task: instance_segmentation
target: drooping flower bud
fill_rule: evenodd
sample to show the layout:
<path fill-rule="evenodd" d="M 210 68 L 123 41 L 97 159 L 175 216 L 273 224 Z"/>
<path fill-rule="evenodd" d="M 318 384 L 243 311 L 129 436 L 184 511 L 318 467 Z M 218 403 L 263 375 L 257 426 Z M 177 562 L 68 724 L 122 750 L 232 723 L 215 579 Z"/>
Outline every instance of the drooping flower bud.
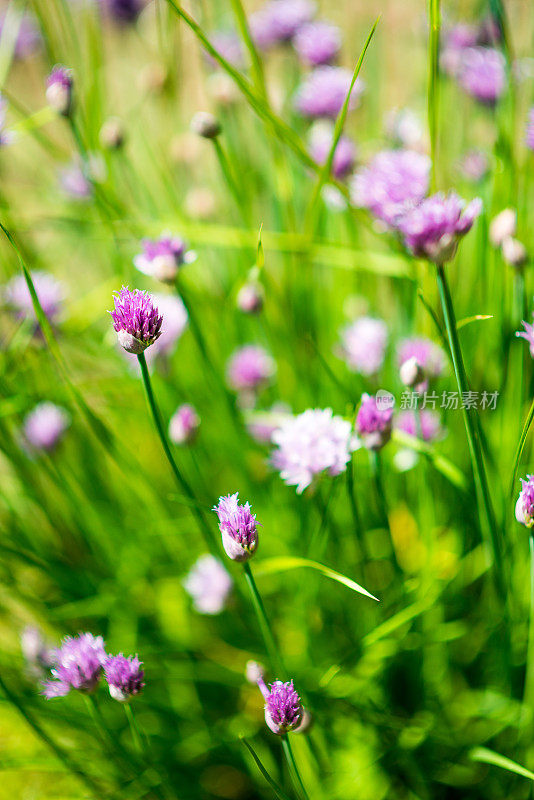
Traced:
<path fill-rule="evenodd" d="M 69 116 L 72 110 L 73 100 L 73 75 L 72 70 L 68 69 L 62 65 L 55 65 L 47 79 L 46 98 L 50 107 L 59 114 L 63 116 Z"/>
<path fill-rule="evenodd" d="M 243 505 L 238 503 L 239 493 L 219 498 L 219 504 L 213 508 L 218 517 L 223 547 L 229 558 L 236 561 L 247 561 L 255 552 L 258 545 L 258 537 L 256 516 L 252 512 L 248 502 Z"/>
<path fill-rule="evenodd" d="M 114 310 L 109 312 L 113 320 L 113 327 L 117 333 L 119 344 L 128 352 L 138 355 L 155 342 L 161 334 L 163 319 L 148 293 L 137 290 L 132 291 L 127 287 L 122 287 L 119 293 L 114 294 Z"/>
<path fill-rule="evenodd" d="M 202 138 L 213 139 L 217 137 L 221 132 L 221 125 L 215 116 L 208 112 L 201 112 L 196 113 L 192 118 L 190 126 L 192 131 Z"/>
<path fill-rule="evenodd" d="M 526 480 L 521 478 L 522 488 L 515 506 L 515 514 L 517 521 L 521 523 L 530 529 L 534 526 L 534 475 L 527 475 Z"/>
<path fill-rule="evenodd" d="M 142 665 L 137 656 L 126 657 L 121 653 L 115 656 L 109 656 L 104 663 L 104 673 L 109 689 L 111 697 L 119 702 L 125 703 L 130 701 L 133 696 L 139 694 L 145 686 L 144 679 L 144 672 Z"/>
<path fill-rule="evenodd" d="M 401 365 L 399 372 L 400 379 L 403 384 L 408 387 L 414 387 L 425 380 L 425 372 L 415 356 L 412 356 Z"/>

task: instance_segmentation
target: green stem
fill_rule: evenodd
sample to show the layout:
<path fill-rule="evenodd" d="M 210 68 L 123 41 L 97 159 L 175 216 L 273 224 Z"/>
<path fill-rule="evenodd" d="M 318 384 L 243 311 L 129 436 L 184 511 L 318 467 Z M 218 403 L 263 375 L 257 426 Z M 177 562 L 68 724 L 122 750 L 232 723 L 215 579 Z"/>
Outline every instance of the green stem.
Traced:
<path fill-rule="evenodd" d="M 439 86 L 438 80 L 439 76 L 439 49 L 440 27 L 440 0 L 429 0 L 429 53 L 428 76 L 428 122 L 431 152 L 431 190 L 436 191 L 436 171 L 438 128 Z"/>
<path fill-rule="evenodd" d="M 243 203 L 242 195 L 235 181 L 227 156 L 223 149 L 218 137 L 215 137 L 212 141 L 224 178 L 234 199 L 241 216 L 242 216 L 245 224 L 248 228 L 252 226 L 252 221 L 250 215 L 249 207 Z"/>
<path fill-rule="evenodd" d="M 532 713 L 532 709 L 534 700 L 534 539 L 531 533 L 529 540 L 530 562 L 530 605 L 529 616 L 528 639 L 525 681 L 523 696 L 523 703 Z"/>
<path fill-rule="evenodd" d="M 352 514 L 354 527 L 354 532 L 364 560 L 368 559 L 363 529 L 354 487 L 354 467 L 352 458 L 346 468 L 346 480 L 347 492 Z"/>
<path fill-rule="evenodd" d="M 125 712 L 130 728 L 131 733 L 135 748 L 140 755 L 143 751 L 143 748 L 140 731 L 132 709 L 129 703 L 124 703 L 123 705 Z"/>
<path fill-rule="evenodd" d="M 304 800 L 309 800 L 308 795 L 305 788 L 296 763 L 288 735 L 284 734 L 282 737 L 282 744 L 284 752 L 295 788 L 298 795 Z"/>
<path fill-rule="evenodd" d="M 173 457 L 155 398 L 144 353 L 137 355 L 140 366 L 144 385 L 149 406 L 163 449 L 179 487 L 189 499 L 200 530 L 205 539 L 206 543 L 211 550 L 215 549 L 215 540 L 214 535 L 207 521 L 190 484 L 180 471 Z"/>
<path fill-rule="evenodd" d="M 258 590 L 248 561 L 243 563 L 244 574 L 251 593 L 254 607 L 257 617 L 268 655 L 270 659 L 272 668 L 276 670 L 281 678 L 285 675 L 285 671 L 265 610 L 260 594 Z"/>

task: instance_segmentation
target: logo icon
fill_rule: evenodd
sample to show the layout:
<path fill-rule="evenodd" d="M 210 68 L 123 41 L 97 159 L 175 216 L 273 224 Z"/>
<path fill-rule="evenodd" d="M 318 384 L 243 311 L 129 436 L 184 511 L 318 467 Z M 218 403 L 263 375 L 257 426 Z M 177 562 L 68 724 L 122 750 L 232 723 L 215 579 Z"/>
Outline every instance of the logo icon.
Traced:
<path fill-rule="evenodd" d="M 385 390 L 378 390 L 376 394 L 376 405 L 378 409 L 382 411 L 393 408 L 395 404 L 395 399 L 392 393 Z"/>

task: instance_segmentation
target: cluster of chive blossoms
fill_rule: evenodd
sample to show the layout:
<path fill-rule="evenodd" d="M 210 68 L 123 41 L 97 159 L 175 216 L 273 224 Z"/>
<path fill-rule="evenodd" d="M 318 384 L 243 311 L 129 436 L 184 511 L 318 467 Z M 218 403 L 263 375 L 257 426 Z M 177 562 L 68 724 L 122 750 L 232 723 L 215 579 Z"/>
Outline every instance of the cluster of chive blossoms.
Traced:
<path fill-rule="evenodd" d="M 331 408 L 325 409 L 309 409 L 297 416 L 288 418 L 272 433 L 271 441 L 275 447 L 271 455 L 271 463 L 280 473 L 281 478 L 289 485 L 294 485 L 298 494 L 302 493 L 320 474 L 325 472 L 332 476 L 338 475 L 345 471 L 354 447 L 351 424 L 342 418 L 334 415 Z"/>
<path fill-rule="evenodd" d="M 343 328 L 340 333 L 341 338 L 340 353 L 350 370 L 366 376 L 372 376 L 377 374 L 383 365 L 388 338 L 388 329 L 386 324 L 383 320 L 366 316 L 362 316 Z"/>
<path fill-rule="evenodd" d="M 196 254 L 192 251 L 188 251 L 186 243 L 182 238 L 164 233 L 156 240 L 142 239 L 142 252 L 134 257 L 134 265 L 140 272 L 163 282 L 172 283 L 175 279 L 182 264 L 190 263 L 195 260 Z"/>
<path fill-rule="evenodd" d="M 515 514 L 517 521 L 523 524 L 528 528 L 534 527 L 534 475 L 527 475 L 526 480 L 521 478 L 522 488 L 515 506 Z"/>
<path fill-rule="evenodd" d="M 218 517 L 223 547 L 229 558 L 235 561 L 247 561 L 255 552 L 258 545 L 258 536 L 256 516 L 252 512 L 251 508 L 248 502 L 243 505 L 239 503 L 239 492 L 234 494 L 220 497 L 217 505 L 213 509 Z"/>
<path fill-rule="evenodd" d="M 163 319 L 148 293 L 137 290 L 132 291 L 127 287 L 122 287 L 119 293 L 114 295 L 114 310 L 110 312 L 119 343 L 126 351 L 138 355 L 155 342 L 161 334 Z"/>

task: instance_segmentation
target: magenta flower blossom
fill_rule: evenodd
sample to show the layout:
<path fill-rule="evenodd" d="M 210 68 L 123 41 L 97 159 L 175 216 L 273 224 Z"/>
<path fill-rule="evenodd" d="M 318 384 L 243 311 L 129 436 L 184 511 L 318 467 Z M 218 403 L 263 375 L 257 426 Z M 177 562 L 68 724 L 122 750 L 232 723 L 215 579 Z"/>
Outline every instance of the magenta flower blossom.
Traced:
<path fill-rule="evenodd" d="M 364 316 L 357 319 L 341 330 L 341 354 L 347 365 L 353 371 L 368 376 L 376 375 L 383 365 L 388 338 L 388 331 L 386 323 L 382 320 Z"/>
<path fill-rule="evenodd" d="M 237 561 L 247 561 L 255 552 L 258 545 L 258 536 L 256 516 L 252 512 L 248 502 L 243 505 L 238 503 L 239 493 L 226 496 L 221 496 L 217 505 L 212 509 L 217 513 L 222 540 L 223 548 L 230 559 Z"/>
<path fill-rule="evenodd" d="M 164 282 L 174 282 L 180 267 L 186 263 L 190 263 L 195 260 L 196 254 L 192 251 L 188 251 L 185 241 L 179 237 L 163 233 L 159 239 L 142 239 L 143 252 L 133 258 L 135 267 L 141 272 Z"/>
<path fill-rule="evenodd" d="M 238 69 L 242 68 L 245 62 L 242 44 L 240 39 L 234 32 L 218 31 L 210 37 L 211 44 L 231 65 Z M 205 57 L 209 64 L 214 68 L 218 68 L 219 64 L 212 56 L 206 53 Z"/>
<path fill-rule="evenodd" d="M 476 198 L 465 207 L 464 201 L 452 191 L 447 195 L 440 193 L 428 197 L 403 217 L 398 224 L 399 229 L 404 236 L 406 246 L 414 255 L 441 264 L 451 259 L 455 254 L 459 241 L 471 228 L 477 216 L 481 213 L 482 205 L 480 198 Z"/>
<path fill-rule="evenodd" d="M 293 681 L 285 682 L 278 680 L 267 687 L 261 673 L 256 681 L 265 701 L 265 722 L 272 732 L 278 735 L 283 735 L 298 728 L 302 720 L 304 711 L 301 700 L 294 687 Z"/>
<path fill-rule="evenodd" d="M 527 124 L 526 128 L 526 132 L 525 141 L 527 146 L 530 150 L 534 151 L 534 107 L 532 107 L 529 112 Z"/>
<path fill-rule="evenodd" d="M 328 64 L 334 61 L 340 50 L 342 40 L 340 28 L 325 21 L 316 21 L 300 26 L 293 40 L 293 45 L 298 55 L 303 62 L 312 66 L 318 66 Z"/>
<path fill-rule="evenodd" d="M 367 209 L 376 217 L 391 227 L 395 227 L 403 216 L 416 205 L 422 201 L 428 191 L 431 161 L 428 156 L 412 150 L 387 150 L 378 153 L 368 165 L 357 171 L 351 185 L 351 201 L 357 207 Z"/>
<path fill-rule="evenodd" d="M 534 358 L 534 324 L 530 324 L 523 320 L 522 324 L 526 330 L 516 332 L 516 336 L 523 338 L 528 342 L 529 346 L 530 355 Z"/>
<path fill-rule="evenodd" d="M 73 91 L 73 72 L 62 65 L 54 66 L 47 79 L 46 98 L 50 107 L 59 114 L 67 117 L 72 109 Z"/>
<path fill-rule="evenodd" d="M 133 696 L 139 694 L 145 686 L 143 666 L 137 656 L 125 657 L 121 652 L 117 655 L 113 656 L 108 656 L 105 660 L 103 665 L 105 678 L 108 684 L 110 695 L 112 698 L 122 703 L 129 702 Z"/>
<path fill-rule="evenodd" d="M 534 475 L 527 475 L 527 479 L 521 479 L 522 488 L 515 506 L 515 514 L 517 521 L 529 528 L 534 526 Z"/>
<path fill-rule="evenodd" d="M 376 396 L 363 393 L 360 406 L 356 418 L 355 429 L 361 443 L 364 447 L 370 450 L 380 450 L 390 439 L 391 435 L 394 399 L 387 393 L 383 394 L 379 392 Z M 388 402 L 390 397 L 392 402 Z"/>
<path fill-rule="evenodd" d="M 70 417 L 65 410 L 49 402 L 41 402 L 25 417 L 23 428 L 23 439 L 32 451 L 52 451 L 57 445 L 70 424 Z"/>
<path fill-rule="evenodd" d="M 257 47 L 263 50 L 268 49 L 278 44 L 289 41 L 297 32 L 299 28 L 311 20 L 316 12 L 316 4 L 310 0 L 269 0 L 250 16 L 249 23 L 252 37 Z"/>
<path fill-rule="evenodd" d="M 399 430 L 411 436 L 421 438 L 426 442 L 430 442 L 435 441 L 443 437 L 443 430 L 438 412 L 428 409 L 421 409 L 420 411 L 406 410 L 400 412 L 395 418 L 394 427 Z"/>
<path fill-rule="evenodd" d="M 173 443 L 179 445 L 191 443 L 196 436 L 200 423 L 200 419 L 193 406 L 187 403 L 179 406 L 169 422 L 169 437 Z"/>
<path fill-rule="evenodd" d="M 183 582 L 183 586 L 192 599 L 194 609 L 201 614 L 214 615 L 221 613 L 225 606 L 233 585 L 233 580 L 219 560 L 208 553 L 198 558 Z"/>
<path fill-rule="evenodd" d="M 350 459 L 353 446 L 351 423 L 338 416 L 334 416 L 331 408 L 325 409 L 309 409 L 297 416 L 289 418 L 271 435 L 275 448 L 271 455 L 271 463 L 280 473 L 281 478 L 289 485 L 294 485 L 298 494 L 302 493 L 321 473 L 326 472 L 333 477 L 344 472 Z"/>
<path fill-rule="evenodd" d="M 332 145 L 333 139 L 333 127 L 328 123 L 322 121 L 315 124 L 312 128 L 310 135 L 310 155 L 316 163 L 323 165 L 326 161 Z M 341 136 L 335 150 L 332 166 L 332 173 L 335 178 L 341 179 L 347 176 L 353 169 L 357 154 L 356 146 L 350 138 L 346 136 Z"/>
<path fill-rule="evenodd" d="M 163 319 L 148 293 L 138 290 L 130 291 L 128 287 L 122 287 L 119 293 L 114 294 L 114 310 L 109 312 L 113 320 L 113 326 L 118 336 L 119 344 L 128 352 L 138 355 L 155 342 L 161 334 Z"/>
<path fill-rule="evenodd" d="M 314 118 L 326 117 L 335 119 L 343 106 L 351 84 L 352 74 L 348 69 L 332 66 L 321 66 L 313 70 L 304 80 L 298 89 L 295 98 L 295 107 L 303 116 Z M 355 108 L 364 89 L 364 82 L 358 78 L 355 83 L 351 93 L 349 108 Z"/>
<path fill-rule="evenodd" d="M 96 637 L 89 633 L 81 633 L 74 637 L 66 637 L 63 641 L 61 647 L 55 650 L 53 656 L 52 680 L 45 682 L 43 690 L 43 694 L 49 699 L 66 695 L 72 689 L 87 693 L 94 691 L 98 685 L 101 677 L 103 665 L 107 657 L 104 647 L 104 642 L 101 636 Z"/>
<path fill-rule="evenodd" d="M 506 87 L 506 63 L 503 55 L 496 49 L 485 47 L 471 47 L 463 50 L 458 71 L 458 78 L 459 82 L 466 92 L 485 105 L 493 106 L 502 95 Z"/>
<path fill-rule="evenodd" d="M 32 274 L 32 279 L 39 302 L 50 323 L 56 322 L 62 310 L 66 292 L 65 286 L 48 272 L 36 270 Z M 32 320 L 37 323 L 32 300 L 24 275 L 16 275 L 7 284 L 4 291 L 4 303 L 12 309 L 18 318 Z"/>
<path fill-rule="evenodd" d="M 441 347 L 429 339 L 421 337 L 416 337 L 412 338 L 400 340 L 397 350 L 398 364 L 400 369 L 408 361 L 413 358 L 420 367 L 426 378 L 436 378 L 443 374 L 446 363 L 446 356 Z"/>
<path fill-rule="evenodd" d="M 460 161 L 460 169 L 463 175 L 466 179 L 475 183 L 479 182 L 488 174 L 490 166 L 488 158 L 486 154 L 480 150 L 473 149 L 467 152 Z"/>
<path fill-rule="evenodd" d="M 276 365 L 273 359 L 262 347 L 255 345 L 247 345 L 234 352 L 227 365 L 227 380 L 230 387 L 237 392 L 245 392 L 257 390 L 266 384 L 272 378 L 276 371 Z"/>

